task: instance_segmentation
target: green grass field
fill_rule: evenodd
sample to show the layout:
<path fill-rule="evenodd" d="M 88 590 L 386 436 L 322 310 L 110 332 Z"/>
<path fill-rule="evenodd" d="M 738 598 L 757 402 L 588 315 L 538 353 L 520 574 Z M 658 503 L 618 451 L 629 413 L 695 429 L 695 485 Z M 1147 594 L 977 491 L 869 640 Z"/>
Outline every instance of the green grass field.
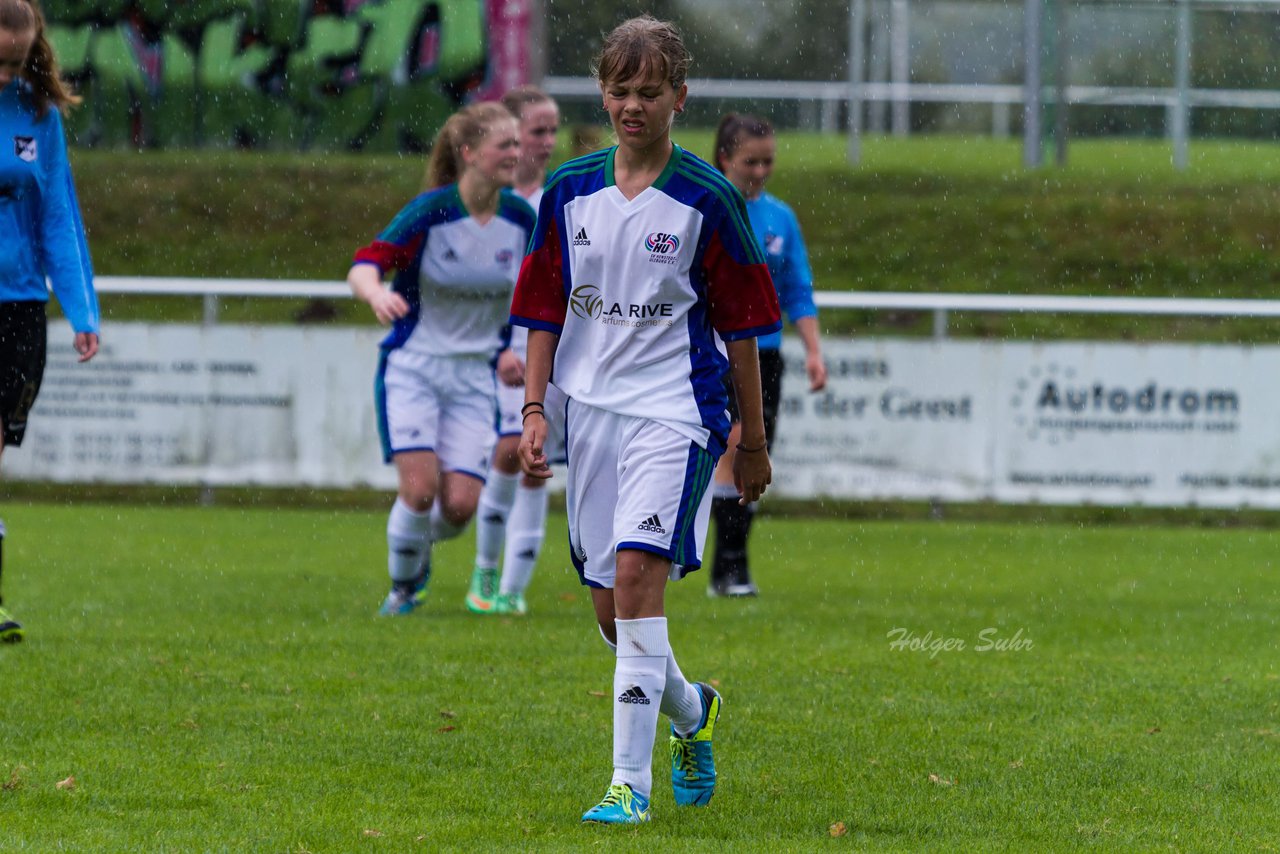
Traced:
<path fill-rule="evenodd" d="M 690 677 L 715 680 L 727 701 L 716 739 L 722 784 L 709 810 L 676 809 L 657 754 L 653 824 L 637 829 L 582 827 L 577 816 L 602 793 L 609 776 L 611 661 L 592 624 L 587 597 L 566 565 L 557 517 L 525 620 L 469 617 L 462 609 L 472 543 L 470 533 L 438 550 L 430 606 L 407 619 L 374 618 L 385 584 L 382 512 L 14 503 L 6 507 L 6 601 L 30 630 L 26 643 L 0 649 L 0 851 L 155 851 L 644 850 L 807 851 L 811 850 L 1006 851 L 1276 850 L 1280 748 L 1275 581 L 1280 534 L 1248 529 L 1208 531 L 1149 527 L 811 521 L 764 516 L 756 529 L 757 574 L 765 594 L 756 601 L 707 600 L 697 575 L 668 592 L 673 646 Z M 897 628 L 926 641 L 924 649 L 894 648 Z M 984 633 L 1022 648 L 981 650 Z"/>

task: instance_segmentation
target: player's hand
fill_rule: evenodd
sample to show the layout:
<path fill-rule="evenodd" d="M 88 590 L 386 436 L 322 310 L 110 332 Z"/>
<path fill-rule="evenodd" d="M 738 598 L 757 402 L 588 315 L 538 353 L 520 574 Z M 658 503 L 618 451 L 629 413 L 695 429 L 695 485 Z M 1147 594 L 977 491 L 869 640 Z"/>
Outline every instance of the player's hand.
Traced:
<path fill-rule="evenodd" d="M 746 505 L 759 499 L 764 493 L 766 488 L 771 482 L 771 463 L 767 450 L 762 447 L 758 451 L 744 452 L 739 448 L 734 455 L 733 464 L 734 484 L 740 495 L 739 504 Z"/>
<path fill-rule="evenodd" d="M 526 475 L 540 479 L 548 479 L 553 476 L 544 449 L 548 429 L 545 416 L 535 408 L 531 408 L 526 414 L 522 436 L 518 448 L 522 469 Z"/>
<path fill-rule="evenodd" d="M 518 387 L 524 385 L 524 378 L 525 364 L 513 350 L 509 348 L 500 353 L 497 360 L 497 376 L 502 383 L 510 387 Z"/>
<path fill-rule="evenodd" d="M 813 352 L 806 355 L 806 371 L 810 384 L 810 392 L 818 392 L 825 388 L 828 376 L 825 362 L 820 352 Z"/>
<path fill-rule="evenodd" d="M 396 291 L 380 288 L 372 296 L 369 302 L 375 316 L 381 324 L 386 325 L 404 317 L 409 313 L 409 306 L 406 300 Z"/>
<path fill-rule="evenodd" d="M 73 344 L 74 348 L 79 355 L 78 361 L 82 363 L 90 360 L 97 354 L 99 347 L 99 337 L 96 333 L 88 332 L 76 333 Z"/>

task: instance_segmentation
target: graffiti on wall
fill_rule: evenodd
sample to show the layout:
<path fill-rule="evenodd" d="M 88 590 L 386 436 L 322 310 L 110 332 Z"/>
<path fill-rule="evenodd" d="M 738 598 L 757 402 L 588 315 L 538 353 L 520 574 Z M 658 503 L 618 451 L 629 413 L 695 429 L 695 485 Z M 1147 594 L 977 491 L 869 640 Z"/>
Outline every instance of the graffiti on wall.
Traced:
<path fill-rule="evenodd" d="M 485 0 L 65 0 L 46 4 L 50 35 L 65 75 L 86 99 L 67 124 L 74 143 L 91 146 L 268 148 L 336 150 L 422 150 L 444 117 L 485 80 L 486 52 Z"/>

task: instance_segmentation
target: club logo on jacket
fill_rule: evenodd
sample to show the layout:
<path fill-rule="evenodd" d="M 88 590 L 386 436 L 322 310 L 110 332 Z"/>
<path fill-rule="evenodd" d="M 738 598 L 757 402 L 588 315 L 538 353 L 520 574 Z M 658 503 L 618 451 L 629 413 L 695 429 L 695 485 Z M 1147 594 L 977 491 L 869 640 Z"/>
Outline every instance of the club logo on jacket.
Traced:
<path fill-rule="evenodd" d="M 510 249 L 503 249 L 496 253 L 495 257 L 495 261 L 497 265 L 505 269 L 510 267 L 514 254 Z"/>
<path fill-rule="evenodd" d="M 775 234 L 771 232 L 767 232 L 764 236 L 763 242 L 764 248 L 766 253 L 772 255 L 782 255 L 784 246 L 784 238 L 780 235 Z"/>
<path fill-rule="evenodd" d="M 37 143 L 34 137 L 26 136 L 20 136 L 14 135 L 14 153 L 22 160 L 26 162 L 35 162 L 38 157 L 38 152 Z"/>
<path fill-rule="evenodd" d="M 681 242 L 677 235 L 661 232 L 653 232 L 646 237 L 644 245 L 646 250 L 650 252 L 650 261 L 657 264 L 675 265 L 678 261 L 678 255 Z"/>

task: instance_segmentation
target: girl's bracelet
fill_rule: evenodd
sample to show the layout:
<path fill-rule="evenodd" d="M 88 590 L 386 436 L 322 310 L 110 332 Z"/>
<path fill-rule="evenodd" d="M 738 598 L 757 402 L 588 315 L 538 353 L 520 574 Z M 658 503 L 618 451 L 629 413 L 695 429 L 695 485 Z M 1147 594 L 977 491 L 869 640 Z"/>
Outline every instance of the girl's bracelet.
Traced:
<path fill-rule="evenodd" d="M 739 442 L 736 446 L 737 451 L 744 453 L 753 453 L 766 450 L 767 444 L 754 448 L 748 448 Z"/>
<path fill-rule="evenodd" d="M 544 404 L 538 401 L 532 401 L 524 404 L 521 409 L 521 413 L 524 414 L 530 407 L 535 406 L 545 409 Z"/>
<path fill-rule="evenodd" d="M 529 416 L 534 415 L 539 415 L 545 418 L 545 412 L 540 409 L 535 409 L 523 414 L 522 419 L 522 425 Z"/>

